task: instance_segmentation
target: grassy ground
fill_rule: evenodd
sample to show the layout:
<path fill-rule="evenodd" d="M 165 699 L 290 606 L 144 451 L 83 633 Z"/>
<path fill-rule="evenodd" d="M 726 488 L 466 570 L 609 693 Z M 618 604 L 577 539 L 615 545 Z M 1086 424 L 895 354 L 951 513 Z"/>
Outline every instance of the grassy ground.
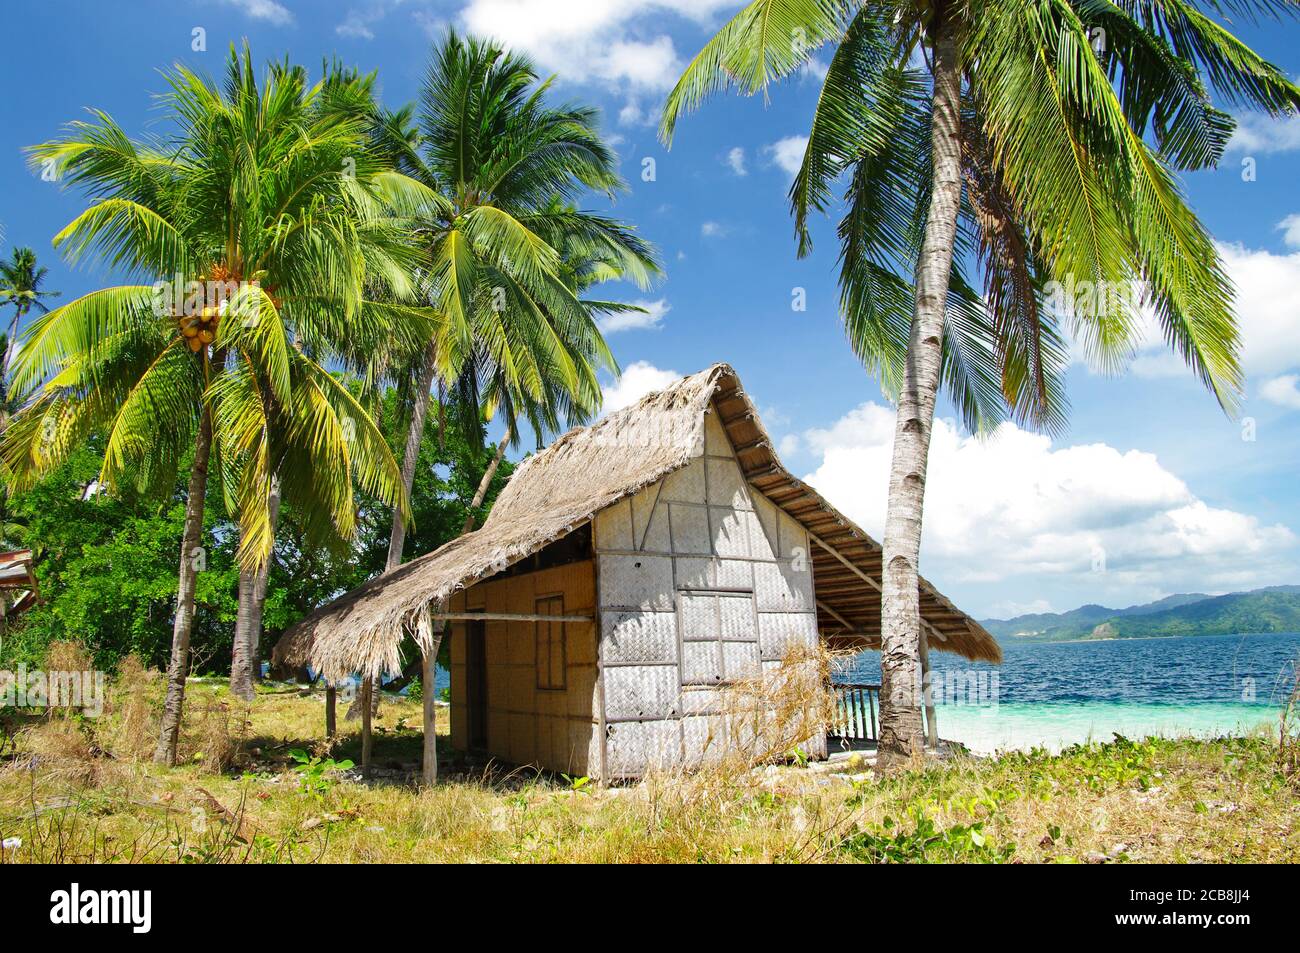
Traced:
<path fill-rule="evenodd" d="M 385 699 L 376 742 L 376 763 L 388 775 L 368 784 L 322 761 L 301 771 L 294 750 L 340 762 L 357 756 L 356 722 L 339 722 L 346 736 L 330 751 L 323 744 L 323 695 L 275 685 L 263 689 L 251 708 L 233 702 L 219 683 L 190 683 L 182 767 L 161 770 L 149 762 L 158 690 L 155 674 L 128 672 L 113 690 L 110 710 L 100 719 L 10 715 L 0 747 L 0 835 L 22 841 L 0 851 L 2 862 L 430 862 L 769 862 L 957 861 L 996 862 L 1300 861 L 1300 787 L 1281 770 L 1275 739 L 1157 740 L 1077 747 L 1057 756 L 1014 754 L 987 760 L 961 758 L 880 780 L 858 763 L 842 774 L 821 766 L 725 767 L 690 776 L 655 777 L 635 785 L 606 788 L 531 771 L 458 761 L 446 750 L 444 780 L 435 790 L 419 792 L 401 779 L 419 758 L 419 704 Z"/>

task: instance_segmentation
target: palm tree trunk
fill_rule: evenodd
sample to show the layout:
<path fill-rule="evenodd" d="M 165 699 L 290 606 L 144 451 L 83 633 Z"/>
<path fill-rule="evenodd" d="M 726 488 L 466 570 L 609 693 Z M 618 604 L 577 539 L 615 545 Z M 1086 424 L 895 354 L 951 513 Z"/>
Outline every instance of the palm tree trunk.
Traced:
<path fill-rule="evenodd" d="M 430 400 L 436 360 L 436 343 L 431 343 L 425 355 L 418 387 L 414 398 L 401 471 L 403 485 L 408 498 L 412 490 L 415 471 L 418 461 L 419 450 Z M 390 571 L 402 563 L 406 528 L 399 511 L 394 508 L 389 550 L 387 556 L 385 571 Z"/>
<path fill-rule="evenodd" d="M 252 681 L 250 648 L 248 644 L 248 634 L 251 628 L 255 605 L 256 573 L 242 567 L 239 572 L 238 591 L 238 604 L 232 654 L 230 681 L 230 694 L 245 701 L 252 701 L 254 697 Z"/>
<path fill-rule="evenodd" d="M 159 737 L 154 756 L 154 762 L 171 766 L 175 764 L 182 716 L 185 686 L 190 660 L 190 642 L 195 612 L 195 597 L 200 545 L 202 534 L 209 459 L 212 439 L 212 424 L 210 412 L 204 407 L 195 446 L 195 456 L 189 482 L 182 542 L 172 648 L 167 676 L 167 685 Z"/>
<path fill-rule="evenodd" d="M 232 659 L 230 686 L 231 693 L 247 702 L 254 699 L 254 682 L 260 680 L 260 637 L 271 561 L 269 557 L 256 573 L 241 569 L 239 580 L 239 605 L 237 613 Z M 279 480 L 274 478 L 268 502 L 269 520 L 273 539 L 278 520 L 281 492 Z"/>
<path fill-rule="evenodd" d="M 493 479 L 504 457 L 507 447 L 513 436 L 513 425 L 508 425 L 505 433 L 498 444 L 494 455 L 487 468 L 477 488 L 461 531 L 461 536 L 473 530 L 475 519 L 475 512 L 482 506 Z"/>
<path fill-rule="evenodd" d="M 896 423 L 882 559 L 882 676 L 879 762 L 884 770 L 898 767 L 922 750 L 919 662 L 920 614 L 918 568 L 928 451 L 940 377 L 945 308 L 961 192 L 960 109 L 960 69 L 955 38 L 950 31 L 943 7 L 938 7 L 934 21 L 934 92 L 931 129 L 932 140 L 933 186 L 923 241 L 917 265 L 915 308 Z"/>

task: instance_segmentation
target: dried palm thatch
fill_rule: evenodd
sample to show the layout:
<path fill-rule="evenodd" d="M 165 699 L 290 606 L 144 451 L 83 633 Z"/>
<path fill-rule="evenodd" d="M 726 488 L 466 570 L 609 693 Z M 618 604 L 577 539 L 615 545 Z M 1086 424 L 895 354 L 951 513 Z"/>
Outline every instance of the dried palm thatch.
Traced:
<path fill-rule="evenodd" d="M 408 631 L 424 649 L 431 645 L 434 613 L 454 592 L 497 573 L 585 524 L 599 511 L 672 473 L 703 453 L 705 413 L 718 412 L 750 484 L 814 533 L 825 553 L 814 553 L 814 581 L 824 558 L 826 576 L 852 571 L 862 593 L 819 605 L 819 627 L 838 644 L 870 644 L 870 631 L 878 631 L 880 546 L 780 465 L 755 409 L 730 366 L 718 363 L 585 428 L 571 430 L 518 468 L 481 528 L 376 578 L 311 614 L 286 632 L 273 651 L 276 665 L 310 665 L 332 681 L 356 673 L 378 677 L 401 670 L 400 643 Z M 935 648 L 957 651 L 971 659 L 1001 661 L 1001 653 L 991 636 L 922 581 L 922 612 Z"/>

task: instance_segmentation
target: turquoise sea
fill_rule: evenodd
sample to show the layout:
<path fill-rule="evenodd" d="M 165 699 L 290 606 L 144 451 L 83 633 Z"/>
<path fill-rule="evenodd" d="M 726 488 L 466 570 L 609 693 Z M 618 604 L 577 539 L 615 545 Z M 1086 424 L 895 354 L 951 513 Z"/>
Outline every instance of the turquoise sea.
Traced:
<path fill-rule="evenodd" d="M 1275 729 L 1282 704 L 1293 685 L 1300 651 L 1300 633 L 1218 636 L 1004 645 L 1004 663 L 998 666 L 970 662 L 946 652 L 932 652 L 937 691 L 946 694 L 936 710 L 940 736 L 961 742 L 977 752 L 1041 746 L 1053 750 L 1089 739 L 1107 741 L 1116 733 L 1127 737 L 1244 734 L 1265 725 Z M 879 682 L 879 653 L 865 652 L 854 658 L 838 677 L 849 681 Z"/>

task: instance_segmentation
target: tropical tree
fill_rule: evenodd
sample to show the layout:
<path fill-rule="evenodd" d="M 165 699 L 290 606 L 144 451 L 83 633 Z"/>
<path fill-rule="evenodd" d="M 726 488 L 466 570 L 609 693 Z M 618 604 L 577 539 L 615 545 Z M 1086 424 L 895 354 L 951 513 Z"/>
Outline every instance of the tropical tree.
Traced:
<path fill-rule="evenodd" d="M 11 363 L 20 325 L 24 317 L 34 308 L 43 313 L 49 310 L 42 299 L 59 296 L 59 292 L 40 290 L 48 274 L 48 268 L 37 266 L 35 253 L 30 247 L 14 248 L 8 261 L 0 261 L 0 305 L 12 305 L 13 312 L 0 361 L 0 385 L 7 381 L 9 367 Z"/>
<path fill-rule="evenodd" d="M 1232 287 L 1209 235 L 1185 202 L 1174 171 L 1212 167 L 1222 155 L 1234 125 L 1210 96 L 1283 116 L 1300 108 L 1300 91 L 1228 30 L 1226 16 L 1291 16 L 1300 6 L 1281 0 L 755 0 L 735 15 L 690 63 L 666 104 L 661 131 L 669 141 L 680 114 L 730 84 L 751 95 L 806 64 L 816 48 L 833 43 L 802 164 L 789 193 L 801 255 L 810 252 L 809 213 L 829 209 L 836 180 L 844 179 L 844 213 L 839 225 L 841 308 L 851 344 L 898 404 L 882 559 L 882 763 L 889 767 L 908 759 L 920 744 L 918 564 L 928 451 L 936 399 L 942 380 L 970 423 L 985 426 L 1003 412 L 1050 431 L 1061 426 L 1065 408 L 1053 376 L 1064 330 L 1104 369 L 1120 368 L 1133 347 L 1145 312 L 1153 313 L 1166 339 L 1227 410 L 1234 408 L 1241 385 Z"/>
<path fill-rule="evenodd" d="M 3 458 L 19 481 L 29 481 L 60 462 L 91 432 L 107 434 L 101 482 L 107 487 L 166 488 L 183 458 L 190 462 L 168 684 L 155 760 L 174 764 L 188 670 L 196 577 L 207 561 L 201 537 L 209 468 L 215 462 L 227 504 L 238 517 L 240 563 L 254 572 L 268 559 L 272 538 L 269 502 L 275 481 L 322 504 L 316 518 L 346 536 L 354 525 L 352 480 L 405 514 L 406 504 L 395 463 L 382 437 L 347 388 L 316 359 L 333 340 L 379 340 L 424 327 L 425 311 L 367 300 L 362 291 L 370 282 L 410 291 L 407 245 L 380 211 L 386 197 L 407 187 L 369 147 L 366 131 L 346 102 L 367 93 L 351 83 L 309 82 L 303 69 L 273 64 L 260 85 L 248 49 L 232 51 L 221 87 L 180 66 L 166 74 L 169 134 L 157 140 L 133 140 L 105 113 L 71 125 L 68 136 L 31 149 L 32 162 L 55 170 L 60 180 L 83 188 L 96 200 L 57 235 L 53 243 L 73 262 L 94 255 L 142 283 L 109 287 L 74 300 L 33 322 L 15 366 L 16 385 L 43 384 L 6 433 Z"/>
<path fill-rule="evenodd" d="M 402 468 L 403 486 L 410 488 L 433 386 L 479 396 L 488 417 L 501 410 L 507 433 L 494 458 L 497 464 L 519 432 L 517 420 L 525 414 L 540 435 L 572 412 L 591 413 L 599 406 L 598 370 L 617 368 L 594 320 L 600 309 L 581 299 L 565 254 L 579 249 L 586 261 L 604 263 L 603 276 L 630 279 L 644 286 L 658 270 L 652 250 L 632 229 L 609 217 L 577 210 L 568 203 L 587 189 L 611 195 L 623 187 L 615 155 L 599 137 L 595 110 L 575 105 L 551 106 L 545 100 L 550 81 L 542 81 L 531 61 L 494 44 L 449 32 L 434 51 L 417 107 L 381 116 L 381 140 L 394 166 L 425 187 L 424 196 L 399 210 L 400 220 L 415 233 L 423 251 L 421 283 L 428 302 L 443 320 L 418 353 Z M 431 784 L 436 773 L 431 691 L 426 709 L 425 781 Z M 406 527 L 394 517 L 387 563 L 389 571 L 403 561 Z M 423 648 L 428 684 L 441 637 L 441 626 Z M 479 488 L 486 492 L 496 465 L 492 465 Z M 473 397 L 461 405 L 479 406 Z"/>

